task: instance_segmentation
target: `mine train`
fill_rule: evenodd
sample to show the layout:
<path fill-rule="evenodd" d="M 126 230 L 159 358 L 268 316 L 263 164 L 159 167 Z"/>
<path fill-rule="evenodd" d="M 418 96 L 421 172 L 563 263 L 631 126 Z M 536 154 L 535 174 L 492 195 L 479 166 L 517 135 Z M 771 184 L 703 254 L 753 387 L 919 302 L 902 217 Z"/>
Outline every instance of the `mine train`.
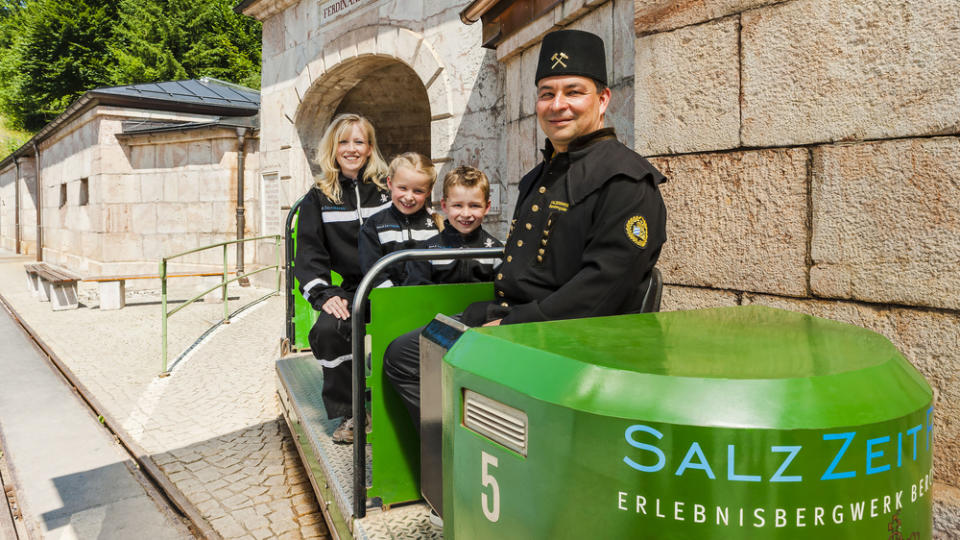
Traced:
<path fill-rule="evenodd" d="M 322 372 L 308 349 L 307 335 L 317 315 L 299 293 L 291 268 L 297 247 L 296 205 L 287 218 L 286 334 L 276 372 L 281 407 L 333 538 L 635 538 L 680 539 L 740 538 L 923 539 L 931 537 L 932 391 L 922 376 L 884 337 L 858 327 L 773 308 L 748 306 L 659 313 L 660 273 L 646 282 L 645 314 L 467 329 L 450 317 L 472 302 L 492 298 L 492 283 L 370 289 L 372 278 L 385 265 L 401 260 L 494 256 L 495 250 L 411 250 L 388 255 L 362 280 L 353 309 L 353 342 L 355 444 L 335 445 L 330 437 L 340 421 L 327 419 L 320 396 Z M 419 434 L 382 371 L 383 351 L 396 336 L 421 326 L 422 419 Z"/>

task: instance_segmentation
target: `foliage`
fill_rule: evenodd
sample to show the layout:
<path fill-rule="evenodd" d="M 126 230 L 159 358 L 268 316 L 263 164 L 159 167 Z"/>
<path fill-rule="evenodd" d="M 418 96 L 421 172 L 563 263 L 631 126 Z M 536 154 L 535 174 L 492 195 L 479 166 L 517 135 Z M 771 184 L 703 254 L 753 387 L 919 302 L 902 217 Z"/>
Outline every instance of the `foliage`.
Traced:
<path fill-rule="evenodd" d="M 121 0 L 120 5 L 120 21 L 111 49 L 114 62 L 111 73 L 113 83 L 117 85 L 164 80 L 176 80 L 207 76 L 235 82 L 253 88 L 260 87 L 260 22 L 233 13 L 234 0 L 209 0 L 202 2 L 191 0 Z"/>
<path fill-rule="evenodd" d="M 14 127 L 36 130 L 60 113 L 85 91 L 103 84 L 108 74 L 108 58 L 103 54 L 112 36 L 113 22 L 116 18 L 116 6 L 111 0 L 74 0 L 68 3 L 52 0 L 37 0 L 28 3 L 13 16 L 5 20 L 17 25 L 7 29 L 7 45 L 0 62 L 0 112 L 7 116 Z"/>
<path fill-rule="evenodd" d="M 28 141 L 32 137 L 32 133 L 12 129 L 7 126 L 4 118 L 0 117 L 0 159 L 4 158 L 13 152 Z"/>
<path fill-rule="evenodd" d="M 37 130 L 65 110 L 67 106 L 88 90 L 99 87 L 208 76 L 259 88 L 260 68 L 260 23 L 232 12 L 236 0 L 65 0 L 0 0 L 0 112 L 14 128 Z"/>

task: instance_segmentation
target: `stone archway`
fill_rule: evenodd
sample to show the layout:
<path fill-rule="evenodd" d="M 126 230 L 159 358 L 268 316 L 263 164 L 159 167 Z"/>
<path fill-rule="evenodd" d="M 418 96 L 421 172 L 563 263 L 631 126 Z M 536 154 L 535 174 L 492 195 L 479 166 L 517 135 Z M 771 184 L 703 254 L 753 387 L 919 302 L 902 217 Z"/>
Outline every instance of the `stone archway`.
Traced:
<path fill-rule="evenodd" d="M 335 114 L 342 112 L 356 112 L 370 117 L 376 127 L 381 151 L 386 159 L 399 152 L 411 150 L 426 154 L 436 162 L 448 161 L 453 132 L 449 83 L 437 53 L 422 36 L 407 29 L 387 26 L 371 26 L 353 30 L 325 44 L 323 56 L 315 59 L 302 70 L 295 83 L 299 103 L 294 119 L 304 157 L 315 175 L 318 171 L 316 149 L 323 132 Z"/>
<path fill-rule="evenodd" d="M 393 156 L 406 151 L 415 151 L 430 156 L 430 111 L 426 90 L 414 71 L 402 63 L 395 63 L 371 73 L 346 94 L 333 115 L 352 112 L 366 116 L 375 126 L 380 150 L 387 161 Z"/>

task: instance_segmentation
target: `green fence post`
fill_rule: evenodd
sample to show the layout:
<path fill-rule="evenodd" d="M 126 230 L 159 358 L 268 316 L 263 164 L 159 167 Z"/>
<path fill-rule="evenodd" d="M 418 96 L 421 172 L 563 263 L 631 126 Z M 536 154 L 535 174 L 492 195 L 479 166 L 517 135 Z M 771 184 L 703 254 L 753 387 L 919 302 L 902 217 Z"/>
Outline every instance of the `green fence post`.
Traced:
<path fill-rule="evenodd" d="M 229 324 L 229 313 L 227 301 L 228 296 L 227 291 L 228 269 L 228 252 L 227 248 L 228 244 L 223 244 L 223 275 L 222 298 L 224 309 L 224 316 L 223 318 L 224 324 Z"/>
<path fill-rule="evenodd" d="M 279 294 L 282 288 L 281 285 L 282 280 L 281 279 L 282 275 L 281 266 L 281 238 L 278 234 L 275 238 L 275 244 L 276 264 L 277 266 L 276 273 L 277 293 Z"/>
<path fill-rule="evenodd" d="M 167 374 L 167 352 L 168 346 L 167 337 L 167 286 L 166 277 L 167 261 L 162 257 L 160 265 L 161 291 L 162 315 L 162 366 L 161 375 Z"/>

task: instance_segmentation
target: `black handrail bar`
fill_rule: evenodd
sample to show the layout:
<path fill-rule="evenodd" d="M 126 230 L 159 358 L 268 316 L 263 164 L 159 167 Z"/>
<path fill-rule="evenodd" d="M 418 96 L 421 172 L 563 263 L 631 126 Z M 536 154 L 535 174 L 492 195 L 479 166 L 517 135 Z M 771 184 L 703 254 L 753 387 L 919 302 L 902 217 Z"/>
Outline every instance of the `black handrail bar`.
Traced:
<path fill-rule="evenodd" d="M 373 282 L 384 269 L 395 263 L 414 260 L 455 260 L 472 258 L 495 257 L 503 258 L 504 248 L 498 247 L 465 249 L 461 248 L 429 249 L 413 249 L 394 252 L 379 259 L 365 275 L 358 287 L 353 301 L 352 320 L 353 401 L 354 437 L 353 481 L 354 487 L 354 516 L 359 519 L 364 517 L 366 512 L 366 406 L 365 402 L 366 386 L 366 367 L 363 354 L 365 337 L 367 298 L 373 287 Z"/>
<path fill-rule="evenodd" d="M 294 317 L 295 305 L 295 299 L 291 290 L 294 283 L 294 272 L 293 265 L 295 254 L 293 231 L 293 218 L 298 215 L 299 209 L 305 197 L 304 195 L 293 204 L 287 214 L 285 226 L 285 289 L 284 293 L 285 303 L 285 334 L 292 350 L 296 341 Z"/>

